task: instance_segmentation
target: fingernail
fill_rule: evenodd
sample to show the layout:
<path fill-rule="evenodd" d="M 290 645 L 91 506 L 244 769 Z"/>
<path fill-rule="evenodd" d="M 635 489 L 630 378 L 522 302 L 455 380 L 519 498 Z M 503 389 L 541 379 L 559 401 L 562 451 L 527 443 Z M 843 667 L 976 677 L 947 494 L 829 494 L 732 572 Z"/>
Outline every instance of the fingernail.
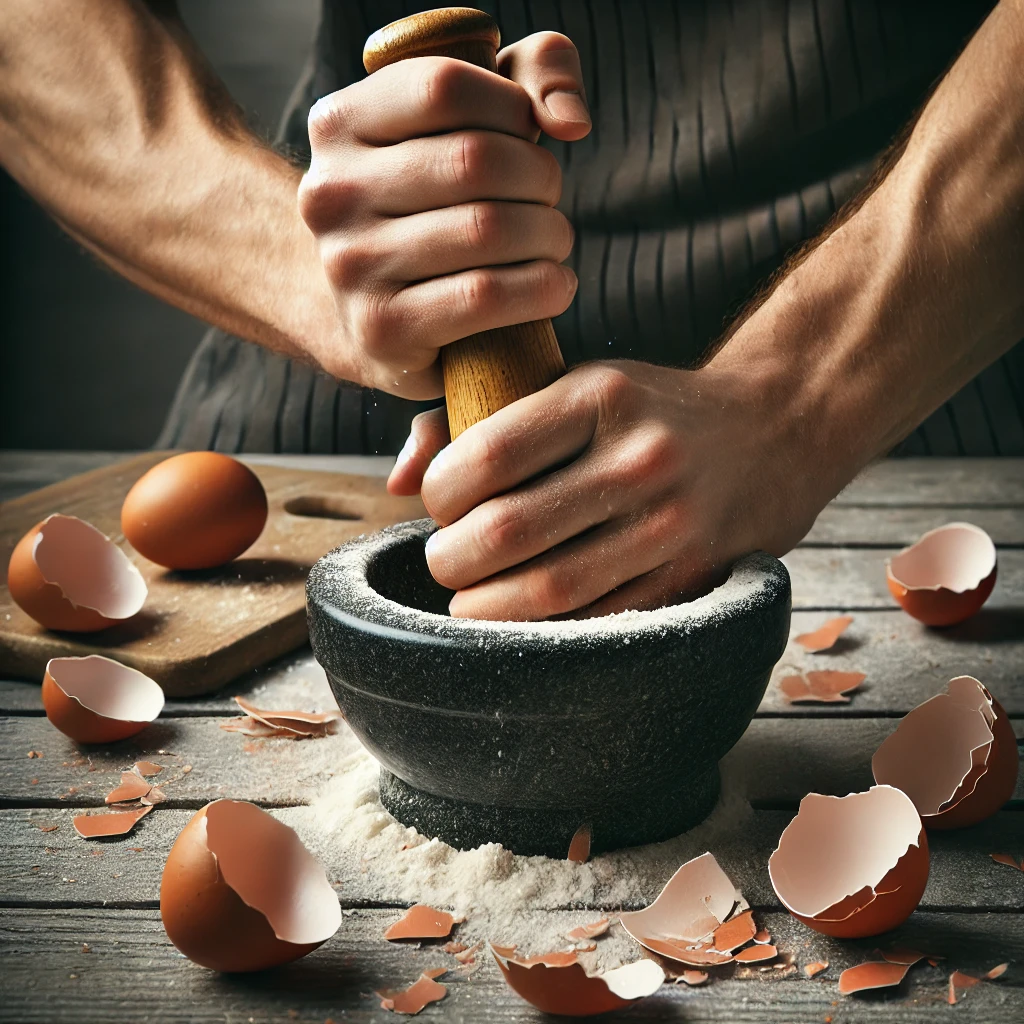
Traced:
<path fill-rule="evenodd" d="M 590 124 L 590 116 L 586 105 L 579 91 L 553 90 L 544 97 L 544 105 L 551 116 L 557 120 L 574 123 Z"/>

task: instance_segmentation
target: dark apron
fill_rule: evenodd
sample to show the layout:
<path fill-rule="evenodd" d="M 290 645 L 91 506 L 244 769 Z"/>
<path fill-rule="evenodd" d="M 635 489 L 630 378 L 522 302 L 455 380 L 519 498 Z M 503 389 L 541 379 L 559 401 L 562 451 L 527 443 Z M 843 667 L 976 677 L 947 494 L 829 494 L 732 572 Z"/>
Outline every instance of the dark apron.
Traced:
<path fill-rule="evenodd" d="M 619 0 L 505 0 L 478 5 L 498 17 L 505 44 L 542 28 L 565 32 L 579 47 L 595 128 L 587 139 L 570 145 L 545 140 L 565 171 L 562 208 L 577 229 L 571 263 L 581 282 L 576 300 L 554 325 L 568 363 L 622 357 L 682 367 L 695 365 L 731 316 L 795 246 L 814 235 L 864 183 L 878 156 L 911 117 L 993 4 L 988 2 L 945 4 L 852 0 L 741 0 L 702 3 Z M 207 333 L 190 361 L 159 445 L 250 452 L 394 453 L 402 446 L 413 414 L 436 403 L 415 403 L 347 384 L 215 329 Z M 939 410 L 900 447 L 906 454 L 1024 454 L 1024 345 L 1018 345 Z M 286 150 L 308 161 L 307 112 L 314 100 L 362 78 L 361 45 L 374 28 L 430 5 L 396 0 L 324 0 L 314 60 L 297 90 L 279 141 Z"/>

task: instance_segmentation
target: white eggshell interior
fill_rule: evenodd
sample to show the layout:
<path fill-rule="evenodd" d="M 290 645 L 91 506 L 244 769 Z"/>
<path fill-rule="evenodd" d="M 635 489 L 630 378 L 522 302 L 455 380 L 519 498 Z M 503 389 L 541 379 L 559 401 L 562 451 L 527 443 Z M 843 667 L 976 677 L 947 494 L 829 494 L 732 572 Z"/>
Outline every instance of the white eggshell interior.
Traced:
<path fill-rule="evenodd" d="M 975 589 L 996 567 L 996 547 L 985 531 L 969 523 L 952 523 L 925 533 L 917 542 L 892 558 L 889 568 L 893 577 L 909 589 L 945 589 L 960 593 Z"/>
<path fill-rule="evenodd" d="M 986 692 L 979 680 L 964 676 L 952 680 L 946 692 L 931 698 L 912 710 L 902 719 L 897 728 L 881 745 L 872 757 L 872 771 L 876 782 L 896 787 L 909 796 L 922 816 L 937 814 L 952 798 L 973 768 L 986 762 L 994 739 L 992 729 L 994 717 Z"/>
<path fill-rule="evenodd" d="M 890 786 L 883 785 L 843 797 L 809 794 L 801 801 L 798 814 L 787 827 L 769 861 L 769 874 L 777 895 L 789 910 L 804 917 L 814 917 L 865 887 L 874 888 L 918 840 L 922 826 L 918 812 L 906 794 Z"/>
<path fill-rule="evenodd" d="M 142 673 L 111 659 L 98 655 L 50 659 L 45 670 L 61 689 L 88 709 L 104 717 L 128 722 L 150 722 L 158 717 L 164 705 L 164 693 L 157 683 Z"/>
<path fill-rule="evenodd" d="M 662 968 L 652 960 L 642 959 L 614 969 L 600 976 L 612 993 L 623 1000 L 636 1000 L 653 994 L 662 984 L 665 976 Z"/>
<path fill-rule="evenodd" d="M 148 593 L 147 587 L 139 571 L 122 550 L 91 524 L 75 517 L 57 514 L 44 521 L 35 540 L 33 558 L 45 580 L 58 586 L 66 598 L 76 606 L 94 610 L 109 619 L 128 619 L 142 608 Z"/>
<path fill-rule="evenodd" d="M 342 916 L 339 902 L 319 862 L 306 848 L 293 830 L 256 806 L 245 802 L 222 800 L 208 805 L 206 814 L 208 847 L 217 859 L 222 877 L 244 902 L 264 915 L 278 939 L 295 944 L 322 943 L 339 928 Z"/>

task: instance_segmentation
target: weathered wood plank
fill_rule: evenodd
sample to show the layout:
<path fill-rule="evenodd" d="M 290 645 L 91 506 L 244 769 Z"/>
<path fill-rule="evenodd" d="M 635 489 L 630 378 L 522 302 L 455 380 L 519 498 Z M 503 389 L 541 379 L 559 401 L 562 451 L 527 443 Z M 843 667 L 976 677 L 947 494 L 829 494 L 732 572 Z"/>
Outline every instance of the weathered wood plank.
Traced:
<path fill-rule="evenodd" d="M 887 587 L 884 563 L 899 549 L 797 548 L 782 558 L 791 574 L 793 591 L 793 608 L 804 610 L 817 609 L 864 610 L 898 607 Z M 1024 629 L 1024 549 L 1004 549 L 999 552 L 997 584 L 982 614 L 990 614 L 994 611 L 1012 611 L 1018 619 L 1018 628 Z"/>
<path fill-rule="evenodd" d="M 176 769 L 188 763 L 192 770 L 165 789 L 172 804 L 194 806 L 225 796 L 279 806 L 304 804 L 315 796 L 353 742 L 346 729 L 334 736 L 309 741 L 255 740 L 219 729 L 220 718 L 163 719 L 134 738 L 111 746 L 82 749 L 57 731 L 43 718 L 0 718 L 0 803 L 27 805 L 101 806 L 104 798 L 135 759 L 148 758 Z M 898 726 L 897 718 L 800 717 L 756 718 L 728 757 L 728 767 L 749 800 L 761 805 L 795 805 L 809 790 L 840 795 L 871 786 L 870 758 L 884 738 Z M 1024 735 L 1024 719 L 1013 720 L 1018 736 Z M 1019 784 L 1016 799 L 1024 799 L 1024 785 Z M 28 758 L 28 751 L 39 751 L 42 757 Z M 173 758 L 160 751 L 173 751 Z"/>
<path fill-rule="evenodd" d="M 410 983 L 424 969 L 454 964 L 437 946 L 412 947 L 386 943 L 380 935 L 395 913 L 385 910 L 359 910 L 346 917 L 339 932 L 322 948 L 285 968 L 250 976 L 222 976 L 191 965 L 168 944 L 156 910 L 81 910 L 54 913 L 25 908 L 0 915 L 0 955 L 5 959 L 1 1019 L 30 1024 L 67 1020 L 158 1022 L 162 1024 L 241 1024 L 252 1020 L 267 1024 L 323 1024 L 324 1019 L 358 1021 L 385 1020 L 373 990 Z M 953 966 L 977 974 L 1001 961 L 1024 959 L 1024 915 L 917 914 L 882 944 L 918 946 L 948 957 L 937 967 L 918 965 L 897 991 L 863 999 L 839 996 L 836 981 L 842 969 L 870 958 L 874 942 L 841 943 L 808 931 L 784 914 L 758 915 L 783 951 L 793 952 L 798 966 L 817 960 L 829 962 L 829 970 L 808 981 L 799 970 L 761 972 L 754 969 L 723 968 L 702 988 L 668 985 L 629 1011 L 629 1019 L 744 1022 L 821 1021 L 828 1016 L 844 1022 L 918 1021 L 951 1012 L 945 1003 L 946 979 Z M 428 1008 L 423 1018 L 464 1023 L 538 1021 L 542 1018 L 505 985 L 495 964 L 481 956 L 479 969 L 467 977 L 444 977 L 449 992 L 442 1003 Z M 955 1008 L 958 1019 L 1000 1024 L 1019 1023 L 1022 972 L 1015 962 L 1001 980 L 975 986 Z M 616 925 L 594 953 L 607 965 L 637 958 L 636 948 Z M 523 922 L 534 932 L 562 932 L 582 920 L 571 912 Z M 473 938 L 471 919 L 461 933 Z M 515 941 L 506 935 L 490 937 L 498 941 Z"/>
<path fill-rule="evenodd" d="M 129 836 L 99 842 L 82 840 L 73 830 L 71 809 L 9 809 L 0 812 L 0 905 L 156 906 L 164 861 L 174 839 L 194 812 L 157 807 Z M 931 875 L 921 906 L 926 909 L 1020 909 L 1024 904 L 1024 874 L 993 863 L 988 854 L 996 852 L 1024 853 L 1024 814 L 1003 811 L 978 827 L 960 832 L 934 832 L 930 835 Z M 358 854 L 326 836 L 312 808 L 291 807 L 270 812 L 293 828 L 321 857 L 346 906 L 411 903 L 404 880 L 388 874 L 388 863 L 359 863 Z M 767 862 L 793 812 L 789 811 L 756 811 L 711 843 L 716 857 L 752 905 L 782 909 L 768 879 Z M 634 909 L 652 900 L 685 856 L 666 845 L 664 849 L 652 847 L 627 863 L 638 896 L 626 903 Z M 567 903 L 555 892 L 540 891 L 530 900 L 533 909 L 564 909 Z M 601 873 L 595 873 L 594 895 L 586 905 L 604 909 L 613 904 Z"/>
<path fill-rule="evenodd" d="M 833 502 L 822 511 L 802 544 L 835 546 L 850 545 L 869 545 L 901 548 L 912 544 L 925 532 L 954 521 L 969 521 L 987 531 L 997 545 L 1024 545 L 1024 508 L 973 507 L 953 508 L 940 506 L 916 508 L 851 506 Z"/>
<path fill-rule="evenodd" d="M 924 506 L 929 505 L 975 507 L 986 505 L 1024 505 L 1024 458 L 903 458 L 881 460 L 866 468 L 835 500 L 839 504 Z"/>

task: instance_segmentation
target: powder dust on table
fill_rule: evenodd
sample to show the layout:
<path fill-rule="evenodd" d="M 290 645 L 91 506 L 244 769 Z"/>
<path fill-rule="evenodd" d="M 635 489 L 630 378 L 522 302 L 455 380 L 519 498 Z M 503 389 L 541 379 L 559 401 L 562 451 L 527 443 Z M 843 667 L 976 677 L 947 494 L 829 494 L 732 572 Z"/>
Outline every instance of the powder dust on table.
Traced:
<path fill-rule="evenodd" d="M 343 899 L 362 902 L 425 902 L 467 917 L 458 934 L 461 941 L 484 939 L 517 944 L 526 953 L 567 947 L 562 923 L 536 911 L 596 906 L 613 913 L 616 908 L 643 906 L 653 898 L 681 863 L 741 834 L 752 813 L 737 773 L 725 759 L 722 766 L 722 794 L 714 812 L 704 823 L 682 836 L 661 843 L 598 855 L 583 864 L 537 856 L 517 856 L 495 843 L 462 852 L 398 823 L 381 805 L 378 794 L 378 764 L 345 725 L 337 736 L 307 744 L 311 765 L 331 776 L 309 807 L 291 809 L 287 819 L 325 867 Z M 630 942 L 617 927 L 611 936 L 599 942 L 598 962 L 636 959 Z M 576 916 L 589 920 L 602 914 L 580 909 Z"/>

